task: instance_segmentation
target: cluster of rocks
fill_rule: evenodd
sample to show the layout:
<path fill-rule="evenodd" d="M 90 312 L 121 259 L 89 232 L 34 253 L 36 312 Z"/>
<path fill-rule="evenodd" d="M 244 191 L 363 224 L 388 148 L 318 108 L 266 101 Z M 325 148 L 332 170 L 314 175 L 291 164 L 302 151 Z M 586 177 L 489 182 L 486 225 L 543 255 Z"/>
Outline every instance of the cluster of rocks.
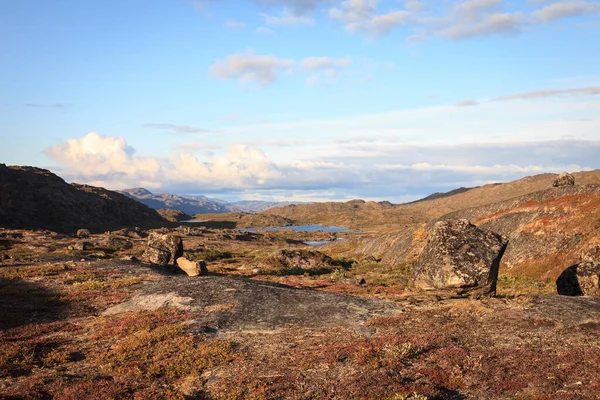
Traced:
<path fill-rule="evenodd" d="M 162 267 L 166 267 L 172 272 L 176 271 L 177 267 L 185 272 L 188 276 L 196 276 L 205 274 L 208 272 L 205 261 L 191 261 L 183 257 L 184 253 L 183 242 L 181 237 L 167 233 L 153 232 L 148 236 L 147 247 L 142 257 L 142 260 Z"/>

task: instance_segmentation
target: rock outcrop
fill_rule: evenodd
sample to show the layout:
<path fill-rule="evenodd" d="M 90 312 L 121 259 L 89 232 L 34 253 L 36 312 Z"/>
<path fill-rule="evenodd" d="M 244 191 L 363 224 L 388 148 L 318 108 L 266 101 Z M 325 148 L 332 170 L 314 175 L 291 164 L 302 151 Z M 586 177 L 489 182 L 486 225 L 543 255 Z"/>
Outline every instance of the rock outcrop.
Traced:
<path fill-rule="evenodd" d="M 189 276 L 196 276 L 208 274 L 208 270 L 204 261 L 191 261 L 184 257 L 179 257 L 176 261 L 179 268 L 185 272 Z"/>
<path fill-rule="evenodd" d="M 574 176 L 566 172 L 563 172 L 554 180 L 553 185 L 555 187 L 572 186 L 575 184 L 575 180 Z"/>
<path fill-rule="evenodd" d="M 564 270 L 560 276 L 556 279 L 557 290 L 558 294 L 570 296 L 600 296 L 600 245 L 591 245 L 581 256 L 581 262 L 571 266 Z"/>
<path fill-rule="evenodd" d="M 183 256 L 183 245 L 182 240 L 180 237 L 170 234 L 163 234 L 155 232 L 151 232 L 147 241 L 147 248 L 142 257 L 144 261 L 161 266 L 175 265 L 177 259 Z"/>
<path fill-rule="evenodd" d="M 497 280 L 500 261 L 508 243 L 506 239 L 495 233 L 477 228 L 467 220 L 438 221 L 434 226 L 423 251 L 414 267 L 415 281 L 415 286 L 422 289 L 459 289 L 459 293 L 468 293 L 474 296 L 495 294 Z"/>
<path fill-rule="evenodd" d="M 171 222 L 177 222 L 191 220 L 192 218 L 191 216 L 180 210 L 170 209 L 162 208 L 164 209 L 158 209 L 157 212 L 164 218 Z"/>

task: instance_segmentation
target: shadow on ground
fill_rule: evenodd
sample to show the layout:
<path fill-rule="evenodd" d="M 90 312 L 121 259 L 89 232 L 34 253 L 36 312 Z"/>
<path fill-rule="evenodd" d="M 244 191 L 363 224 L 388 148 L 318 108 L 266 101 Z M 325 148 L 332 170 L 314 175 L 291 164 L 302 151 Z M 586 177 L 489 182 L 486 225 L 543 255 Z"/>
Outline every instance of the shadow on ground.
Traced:
<path fill-rule="evenodd" d="M 57 321 L 65 318 L 67 314 L 68 308 L 67 304 L 59 300 L 60 294 L 53 290 L 36 283 L 28 282 L 18 279 L 0 279 L 0 329 L 7 329 L 17 327 L 31 323 L 44 323 Z"/>

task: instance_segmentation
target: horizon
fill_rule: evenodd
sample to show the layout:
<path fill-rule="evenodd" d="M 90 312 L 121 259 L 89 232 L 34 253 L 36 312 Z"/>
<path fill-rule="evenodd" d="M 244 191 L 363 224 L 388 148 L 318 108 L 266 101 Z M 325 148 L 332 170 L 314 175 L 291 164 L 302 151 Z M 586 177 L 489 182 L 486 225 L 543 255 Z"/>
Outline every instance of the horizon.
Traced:
<path fill-rule="evenodd" d="M 429 1 L 361 0 L 261 0 L 246 2 L 227 0 L 197 1 L 188 0 L 108 2 L 67 0 L 53 4 L 31 0 L 0 4 L 0 32 L 4 38 L 0 99 L 1 163 L 47 168 L 69 182 L 84 183 L 119 190 L 141 186 L 154 193 L 194 194 L 219 199 L 278 201 L 345 201 L 356 199 L 405 203 L 448 190 L 514 180 L 531 175 L 600 169 L 600 75 L 596 69 L 600 62 L 600 1 L 504 0 Z"/>

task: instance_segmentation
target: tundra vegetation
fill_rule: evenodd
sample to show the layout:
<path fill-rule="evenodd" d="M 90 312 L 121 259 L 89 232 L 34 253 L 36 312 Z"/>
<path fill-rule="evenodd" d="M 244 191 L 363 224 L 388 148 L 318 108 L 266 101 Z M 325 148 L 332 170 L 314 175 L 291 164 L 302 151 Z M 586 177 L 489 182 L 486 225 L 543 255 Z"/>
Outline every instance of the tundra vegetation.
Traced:
<path fill-rule="evenodd" d="M 0 398 L 27 399 L 126 399 L 468 399 L 596 399 L 600 390 L 600 296 L 558 296 L 556 280 L 567 267 L 585 264 L 592 286 L 598 261 L 592 252 L 580 258 L 582 251 L 599 243 L 600 190 L 594 184 L 552 188 L 552 177 L 541 176 L 545 186 L 538 191 L 538 180 L 519 181 L 506 184 L 504 198 L 498 184 L 402 206 L 363 202 L 338 205 L 315 205 L 314 220 L 308 220 L 306 205 L 276 209 L 264 214 L 203 215 L 206 222 L 150 229 L 93 230 L 79 234 L 41 229 L 0 228 Z M 436 220 L 468 218 L 477 227 L 498 233 L 509 242 L 500 264 L 494 293 L 474 296 L 435 288 L 426 290 L 414 282 L 420 255 L 427 247 Z M 209 270 L 191 278 L 177 268 L 171 259 L 162 267 L 146 262 L 149 240 L 172 235 L 182 239 L 185 259 L 205 263 Z M 259 227 L 287 223 L 344 223 L 345 207 L 357 216 L 353 232 L 242 231 L 240 225 Z M 363 225 L 379 208 L 396 217 Z M 494 203 L 481 204 L 483 194 L 495 192 Z M 325 246 L 307 246 L 304 241 L 333 241 Z M 444 217 L 432 202 L 452 215 Z"/>

